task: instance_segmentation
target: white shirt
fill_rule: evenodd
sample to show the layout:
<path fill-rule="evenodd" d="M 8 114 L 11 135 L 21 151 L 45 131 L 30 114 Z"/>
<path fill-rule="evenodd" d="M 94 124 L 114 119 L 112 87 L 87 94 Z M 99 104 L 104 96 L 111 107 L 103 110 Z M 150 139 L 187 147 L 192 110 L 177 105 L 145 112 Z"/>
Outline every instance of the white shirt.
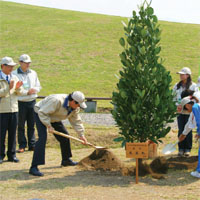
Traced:
<path fill-rule="evenodd" d="M 188 121 L 184 128 L 184 131 L 182 133 L 183 135 L 187 135 L 190 131 L 196 127 L 196 120 L 194 115 L 192 111 L 189 117 Z"/>
<path fill-rule="evenodd" d="M 8 75 L 8 81 L 10 81 L 11 77 L 10 75 L 11 74 L 7 75 L 3 72 L 1 70 L 1 72 L 3 79 L 7 81 L 6 78 Z"/>
<path fill-rule="evenodd" d="M 185 91 L 185 88 L 181 86 L 179 87 L 181 88 L 177 89 L 177 84 L 179 83 L 175 84 L 174 89 L 173 87 L 173 91 L 175 95 L 174 98 L 175 103 L 176 101 L 176 106 L 180 105 L 181 97 L 182 92 Z M 196 83 L 192 82 L 192 83 L 189 88 L 189 90 L 191 90 L 195 92 L 199 92 L 199 88 L 198 88 Z M 184 110 L 183 109 L 182 114 L 186 114 L 189 115 L 188 111 Z"/>
<path fill-rule="evenodd" d="M 26 90 L 27 92 L 32 88 L 36 90 L 36 93 L 34 94 L 23 96 L 19 96 L 18 99 L 20 101 L 27 102 L 35 100 L 37 97 L 38 96 L 37 93 L 40 92 L 41 88 L 40 82 L 38 78 L 37 73 L 33 70 L 31 69 L 30 68 L 28 73 L 18 73 L 20 72 L 19 68 L 12 72 L 12 73 L 18 77 L 20 81 L 24 82 L 23 83 L 23 87 L 25 91 Z"/>
<path fill-rule="evenodd" d="M 196 91 L 198 92 L 194 92 L 194 94 L 192 96 L 196 97 L 199 101 L 200 104 L 200 91 Z"/>
<path fill-rule="evenodd" d="M 181 93 L 186 90 L 185 89 L 185 88 L 181 86 L 179 87 L 181 88 L 177 89 L 177 84 L 179 83 L 176 83 L 173 89 L 174 94 L 175 92 L 174 102 L 175 100 L 177 107 L 180 103 L 179 102 L 181 99 Z M 192 82 L 192 83 L 189 88 L 189 90 L 191 90 L 195 92 L 198 92 L 199 90 L 196 84 L 197 83 Z"/>

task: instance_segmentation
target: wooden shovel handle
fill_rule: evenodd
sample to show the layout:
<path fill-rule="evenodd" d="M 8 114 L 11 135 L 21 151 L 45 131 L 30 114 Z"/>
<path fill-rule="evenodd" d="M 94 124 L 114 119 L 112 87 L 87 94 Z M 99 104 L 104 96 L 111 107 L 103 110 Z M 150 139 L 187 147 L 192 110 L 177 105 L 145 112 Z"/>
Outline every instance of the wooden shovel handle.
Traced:
<path fill-rule="evenodd" d="M 54 134 L 59 135 L 65 137 L 69 139 L 72 139 L 77 141 L 81 143 L 83 143 L 83 141 L 75 137 L 62 133 L 54 130 L 53 132 Z"/>
<path fill-rule="evenodd" d="M 65 137 L 69 139 L 72 139 L 77 141 L 83 144 L 83 141 L 75 137 L 62 133 L 54 130 L 53 132 L 54 134 L 59 135 Z M 86 145 L 88 145 L 95 148 L 95 145 L 92 144 L 87 142 Z"/>

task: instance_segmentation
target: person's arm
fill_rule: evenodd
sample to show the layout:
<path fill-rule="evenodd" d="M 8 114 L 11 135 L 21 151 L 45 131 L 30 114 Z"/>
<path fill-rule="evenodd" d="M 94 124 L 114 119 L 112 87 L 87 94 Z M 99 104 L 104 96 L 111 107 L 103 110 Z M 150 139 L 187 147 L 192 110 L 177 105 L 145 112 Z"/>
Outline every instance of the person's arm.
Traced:
<path fill-rule="evenodd" d="M 29 90 L 28 93 L 28 95 L 35 94 L 39 93 L 41 89 L 40 81 L 39 80 L 36 72 L 34 71 L 32 71 L 33 75 L 34 75 L 33 78 L 34 78 L 33 85 Z"/>
<path fill-rule="evenodd" d="M 79 135 L 80 138 L 83 142 L 85 145 L 87 142 L 87 140 L 85 136 L 84 137 L 84 132 L 85 130 L 81 119 L 78 113 L 80 112 L 77 110 L 75 110 L 68 119 L 70 123 L 74 129 Z"/>
<path fill-rule="evenodd" d="M 13 87 L 10 91 L 11 94 L 15 93 L 15 94 L 19 96 L 23 96 L 27 95 L 27 92 L 28 91 L 24 90 L 23 86 L 22 88 L 23 82 L 19 80 L 19 78 L 15 75 L 13 73 L 13 77 L 10 82 L 11 84 L 11 82 L 15 83 L 13 85 Z"/>
<path fill-rule="evenodd" d="M 36 93 L 39 93 L 41 89 L 41 85 L 36 72 L 35 73 L 35 84 L 33 88 L 34 90 L 35 88 Z"/>
<path fill-rule="evenodd" d="M 9 92 L 9 87 L 5 81 L 0 81 L 0 97 L 5 97 Z"/>
<path fill-rule="evenodd" d="M 40 119 L 43 124 L 48 128 L 49 132 L 51 132 L 53 130 L 51 124 L 51 120 L 50 115 L 56 111 L 59 107 L 60 105 L 59 101 L 55 99 L 50 98 L 45 100 L 45 103 L 43 103 L 37 112 Z"/>

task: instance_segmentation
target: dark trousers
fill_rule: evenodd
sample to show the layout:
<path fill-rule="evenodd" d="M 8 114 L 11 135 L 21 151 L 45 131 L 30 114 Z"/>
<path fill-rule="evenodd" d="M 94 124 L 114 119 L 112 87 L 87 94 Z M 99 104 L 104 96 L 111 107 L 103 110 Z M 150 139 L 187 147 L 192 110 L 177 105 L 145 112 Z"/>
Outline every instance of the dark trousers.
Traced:
<path fill-rule="evenodd" d="M 33 155 L 32 166 L 42 165 L 45 164 L 45 149 L 47 137 L 47 129 L 46 127 L 40 120 L 37 113 L 35 113 L 35 118 L 36 126 L 38 131 L 38 135 L 39 137 L 37 142 L 36 143 L 34 153 Z M 60 143 L 61 152 L 62 160 L 66 160 L 72 156 L 70 144 L 70 140 L 61 136 L 57 135 L 53 134 Z M 51 123 L 52 127 L 57 131 L 61 132 L 65 134 L 69 134 L 68 133 L 62 122 L 54 122 L 56 123 Z"/>
<path fill-rule="evenodd" d="M 5 144 L 6 134 L 8 131 L 8 145 L 7 154 L 8 158 L 12 158 L 16 156 L 16 131 L 17 125 L 18 113 L 16 112 L 12 113 L 0 113 L 0 157 L 3 159 L 5 156 Z"/>
<path fill-rule="evenodd" d="M 18 126 L 18 138 L 19 148 L 26 148 L 27 146 L 27 140 L 25 136 L 25 122 L 27 122 L 27 130 L 28 142 L 28 146 L 29 148 L 33 148 L 35 145 L 35 137 L 34 130 L 35 132 L 34 125 L 35 121 L 34 120 L 34 106 L 36 101 L 34 99 L 33 101 L 27 102 L 18 101 L 19 113 L 18 112 L 19 117 Z"/>
<path fill-rule="evenodd" d="M 186 137 L 182 142 L 178 143 L 179 149 L 179 151 L 191 151 L 192 147 L 192 131 L 190 131 Z M 184 128 L 188 121 L 189 117 L 189 115 L 180 114 L 177 118 L 178 124 L 178 135 L 179 137 L 182 132 L 183 132 Z"/>

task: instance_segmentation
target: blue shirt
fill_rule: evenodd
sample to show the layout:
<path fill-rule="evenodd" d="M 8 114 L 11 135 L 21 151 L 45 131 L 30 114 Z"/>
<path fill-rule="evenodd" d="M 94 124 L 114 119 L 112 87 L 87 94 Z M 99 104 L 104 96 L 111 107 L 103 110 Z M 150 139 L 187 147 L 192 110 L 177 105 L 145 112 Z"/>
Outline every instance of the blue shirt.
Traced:
<path fill-rule="evenodd" d="M 197 132 L 199 136 L 200 134 L 200 104 L 196 103 L 195 103 L 192 108 L 192 111 L 195 117 L 197 128 Z"/>

